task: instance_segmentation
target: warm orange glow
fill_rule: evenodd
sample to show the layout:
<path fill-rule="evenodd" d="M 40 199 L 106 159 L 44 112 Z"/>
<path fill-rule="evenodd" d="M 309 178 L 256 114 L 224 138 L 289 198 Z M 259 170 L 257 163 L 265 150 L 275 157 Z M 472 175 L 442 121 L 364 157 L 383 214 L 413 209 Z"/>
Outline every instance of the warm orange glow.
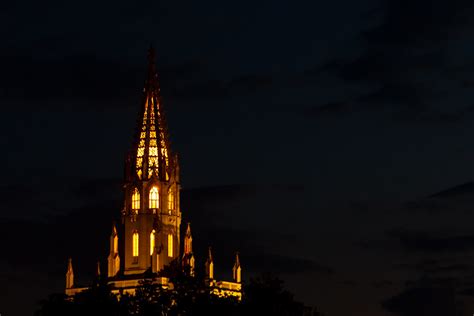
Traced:
<path fill-rule="evenodd" d="M 145 149 L 146 127 L 147 127 L 147 110 L 148 106 L 146 103 L 143 117 L 142 128 L 140 135 L 140 140 L 137 152 L 136 168 L 138 177 L 141 179 L 142 175 L 143 158 Z"/>
<path fill-rule="evenodd" d="M 154 251 L 155 245 L 155 230 L 151 230 L 153 231 L 150 234 L 150 255 L 152 255 Z"/>
<path fill-rule="evenodd" d="M 172 234 L 168 234 L 168 257 L 173 257 L 173 236 Z"/>
<path fill-rule="evenodd" d="M 242 282 L 241 281 L 241 269 L 242 268 L 238 267 L 236 273 L 236 280 L 234 280 L 238 283 Z"/>
<path fill-rule="evenodd" d="M 135 231 L 133 234 L 133 242 L 132 253 L 133 257 L 138 257 L 139 253 L 139 236 L 138 232 Z"/>
<path fill-rule="evenodd" d="M 113 248 L 114 254 L 117 254 L 118 252 L 118 237 L 116 234 L 113 238 Z"/>
<path fill-rule="evenodd" d="M 159 206 L 159 195 L 158 188 L 155 186 L 151 188 L 149 195 L 149 208 L 152 209 L 157 209 Z"/>
<path fill-rule="evenodd" d="M 170 191 L 168 194 L 168 209 L 170 210 L 174 210 L 174 196 L 173 191 Z"/>
<path fill-rule="evenodd" d="M 140 207 L 140 194 L 137 188 L 135 188 L 133 193 L 132 196 L 132 210 L 138 210 Z"/>
<path fill-rule="evenodd" d="M 208 275 L 209 279 L 213 279 L 214 277 L 214 266 L 213 262 L 210 262 L 208 268 Z"/>
<path fill-rule="evenodd" d="M 168 169 L 169 165 L 169 157 L 168 148 L 166 140 L 165 129 L 163 125 L 163 119 L 160 112 L 160 104 L 153 94 L 149 94 L 146 98 L 145 103 L 145 107 L 137 152 L 135 165 L 137 174 L 140 179 L 153 177 L 153 175 L 164 176 L 165 180 L 169 180 L 169 173 Z M 161 171 L 160 164 L 164 164 L 164 175 L 159 174 Z"/>

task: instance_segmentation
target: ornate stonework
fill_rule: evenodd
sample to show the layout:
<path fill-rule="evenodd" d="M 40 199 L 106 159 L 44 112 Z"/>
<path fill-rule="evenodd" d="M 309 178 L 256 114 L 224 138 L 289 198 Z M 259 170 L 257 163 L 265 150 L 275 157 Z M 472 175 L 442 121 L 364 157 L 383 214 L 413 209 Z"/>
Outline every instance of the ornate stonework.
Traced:
<path fill-rule="evenodd" d="M 171 149 L 160 93 L 154 59 L 154 52 L 151 48 L 148 55 L 149 64 L 147 77 L 143 91 L 143 97 L 134 144 L 125 162 L 124 201 L 121 217 L 123 236 L 119 236 L 115 223 L 110 237 L 110 248 L 108 258 L 108 282 L 116 293 L 124 292 L 133 293 L 141 280 L 145 279 L 145 274 L 157 276 L 164 266 L 175 260 L 180 260 L 183 265 L 190 268 L 191 275 L 194 275 L 195 261 L 192 249 L 192 237 L 189 223 L 184 238 L 183 256 L 180 256 L 180 234 L 181 220 L 179 170 L 178 156 Z M 217 295 L 233 295 L 241 298 L 241 271 L 239 259 L 237 254 L 233 272 L 234 282 L 220 281 L 214 280 L 214 265 L 210 249 L 206 265 L 206 273 L 210 291 Z M 66 295 L 73 295 L 88 288 L 74 286 L 73 260 L 69 259 L 66 277 Z M 154 281 L 166 287 L 173 287 L 167 278 L 156 277 Z"/>

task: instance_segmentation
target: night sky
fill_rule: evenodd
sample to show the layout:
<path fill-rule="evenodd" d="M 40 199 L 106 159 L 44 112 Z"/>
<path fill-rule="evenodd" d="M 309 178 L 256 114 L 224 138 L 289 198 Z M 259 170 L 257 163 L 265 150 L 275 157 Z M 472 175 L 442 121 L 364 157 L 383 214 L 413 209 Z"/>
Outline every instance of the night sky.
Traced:
<path fill-rule="evenodd" d="M 64 289 L 67 257 L 72 256 L 76 276 L 85 283 L 91 278 L 98 258 L 105 266 L 112 220 L 121 213 L 124 156 L 131 147 L 145 77 L 147 48 L 152 44 L 157 52 L 157 67 L 173 148 L 180 155 L 184 222 L 191 221 L 198 265 L 204 261 L 208 244 L 215 250 L 217 278 L 230 279 L 234 251 L 240 250 L 244 279 L 268 271 L 280 276 L 301 301 L 318 307 L 328 315 L 383 316 L 394 310 L 398 316 L 428 297 L 440 312 L 454 298 L 468 316 L 474 312 L 474 174 L 474 7 L 472 0 L 246 1 L 45 1 L 0 2 L 0 135 L 2 172 L 0 178 L 0 313 L 5 316 L 31 315 L 39 300 Z"/>

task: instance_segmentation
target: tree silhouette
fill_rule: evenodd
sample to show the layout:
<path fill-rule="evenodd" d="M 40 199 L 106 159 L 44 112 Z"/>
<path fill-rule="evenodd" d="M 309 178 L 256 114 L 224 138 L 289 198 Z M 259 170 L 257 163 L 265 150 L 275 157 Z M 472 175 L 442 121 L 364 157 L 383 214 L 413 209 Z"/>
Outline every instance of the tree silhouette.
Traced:
<path fill-rule="evenodd" d="M 191 276 L 190 271 L 182 268 L 179 262 L 173 262 L 160 273 L 158 277 L 167 277 L 174 286 L 167 288 L 153 280 L 158 276 L 149 274 L 136 289 L 135 295 L 124 294 L 120 295 L 112 294 L 106 279 L 98 280 L 88 289 L 71 297 L 61 294 L 52 295 L 46 300 L 42 301 L 36 316 L 91 316 L 95 315 L 108 316 L 195 316 L 199 315 L 214 316 L 238 316 L 242 315 L 251 316 L 257 315 L 286 316 L 315 316 L 320 314 L 312 311 L 299 302 L 295 301 L 293 294 L 283 288 L 283 282 L 277 278 L 267 275 L 251 280 L 248 285 L 244 287 L 244 293 L 242 301 L 238 301 L 236 297 L 219 297 L 212 294 L 203 277 L 199 276 Z"/>

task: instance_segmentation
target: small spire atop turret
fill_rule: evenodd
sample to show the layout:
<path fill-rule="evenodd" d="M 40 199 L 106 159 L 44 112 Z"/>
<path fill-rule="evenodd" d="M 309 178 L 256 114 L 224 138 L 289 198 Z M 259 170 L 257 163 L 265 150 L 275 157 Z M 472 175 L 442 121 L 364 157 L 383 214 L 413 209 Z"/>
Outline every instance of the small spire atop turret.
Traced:
<path fill-rule="evenodd" d="M 192 254 L 192 243 L 191 224 L 188 222 L 185 236 L 184 241 L 184 256 Z"/>
<path fill-rule="evenodd" d="M 117 222 L 113 221 L 112 226 L 112 235 L 114 236 L 118 234 L 117 231 L 116 227 L 116 223 Z"/>
<path fill-rule="evenodd" d="M 184 268 L 189 268 L 190 275 L 194 277 L 195 260 L 192 249 L 192 240 L 191 227 L 189 221 L 188 223 L 184 240 L 184 250 L 182 262 Z"/>
<path fill-rule="evenodd" d="M 206 273 L 206 277 L 209 279 L 214 279 L 214 265 L 213 261 L 212 250 L 210 246 L 208 249 L 208 257 L 205 263 Z"/>
<path fill-rule="evenodd" d="M 191 223 L 189 221 L 187 224 L 186 236 L 191 236 L 191 225 L 190 227 Z"/>
<path fill-rule="evenodd" d="M 208 260 L 209 262 L 213 262 L 212 249 L 213 248 L 209 246 L 208 249 Z"/>
<path fill-rule="evenodd" d="M 74 285 L 74 275 L 72 263 L 72 258 L 69 258 L 68 260 L 66 276 L 66 289 L 72 288 Z"/>
<path fill-rule="evenodd" d="M 232 270 L 233 272 L 233 276 L 234 282 L 241 283 L 241 268 L 239 254 L 240 253 L 236 252 L 235 262 Z"/>
<path fill-rule="evenodd" d="M 110 244 L 109 255 L 107 260 L 108 265 L 107 266 L 108 270 L 107 271 L 108 277 L 112 277 L 116 276 L 119 270 L 120 266 L 119 246 L 118 243 L 119 242 L 118 237 L 118 233 L 116 227 L 115 222 L 113 222 L 112 231 L 110 238 Z"/>

